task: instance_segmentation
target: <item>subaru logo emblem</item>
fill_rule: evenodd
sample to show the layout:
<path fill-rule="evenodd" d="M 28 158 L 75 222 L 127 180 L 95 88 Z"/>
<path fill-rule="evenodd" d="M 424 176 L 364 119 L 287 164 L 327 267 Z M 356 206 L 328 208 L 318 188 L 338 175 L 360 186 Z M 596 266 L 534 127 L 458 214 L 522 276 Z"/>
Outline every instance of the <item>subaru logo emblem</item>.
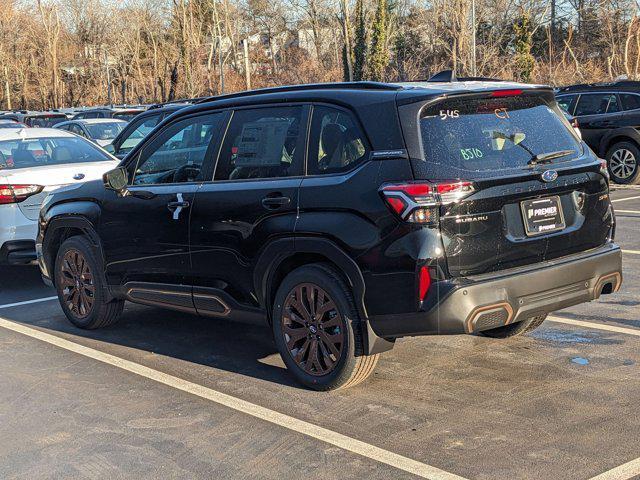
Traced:
<path fill-rule="evenodd" d="M 82 173 L 78 173 L 73 176 L 73 179 L 77 180 L 81 180 L 85 178 L 85 175 Z"/>
<path fill-rule="evenodd" d="M 555 181 L 558 177 L 558 175 L 557 171 L 553 170 L 548 170 L 544 172 L 543 172 L 541 176 L 542 180 L 545 182 L 551 182 Z"/>

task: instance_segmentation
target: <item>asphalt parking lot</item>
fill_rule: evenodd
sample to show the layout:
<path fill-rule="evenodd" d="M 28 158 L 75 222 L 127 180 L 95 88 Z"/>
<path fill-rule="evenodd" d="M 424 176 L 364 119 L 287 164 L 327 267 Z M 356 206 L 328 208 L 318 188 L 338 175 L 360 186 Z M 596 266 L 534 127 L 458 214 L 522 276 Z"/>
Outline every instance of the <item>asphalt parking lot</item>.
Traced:
<path fill-rule="evenodd" d="M 0 478 L 252 478 L 393 479 L 420 477 L 438 479 L 468 478 L 623 479 L 640 477 L 640 349 L 640 188 L 612 192 L 618 216 L 617 240 L 624 250 L 624 283 L 620 292 L 596 302 L 560 311 L 530 335 L 506 341 L 470 336 L 408 338 L 398 342 L 395 349 L 383 356 L 372 380 L 349 390 L 323 394 L 302 389 L 287 374 L 265 327 L 201 318 L 129 304 L 120 323 L 99 331 L 81 331 L 70 325 L 34 267 L 2 268 L 0 295 Z"/>

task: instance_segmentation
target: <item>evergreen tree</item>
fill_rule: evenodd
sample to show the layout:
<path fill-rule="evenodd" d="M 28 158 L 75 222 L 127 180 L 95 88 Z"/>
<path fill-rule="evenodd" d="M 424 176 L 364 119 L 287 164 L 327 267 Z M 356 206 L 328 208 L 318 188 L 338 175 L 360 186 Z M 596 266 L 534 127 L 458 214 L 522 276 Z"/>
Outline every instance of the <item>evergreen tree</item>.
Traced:
<path fill-rule="evenodd" d="M 353 79 L 359 81 L 364 79 L 364 73 L 367 50 L 367 34 L 365 20 L 365 16 L 363 0 L 356 0 L 355 12 L 356 22 L 354 50 Z"/>
<path fill-rule="evenodd" d="M 386 41 L 387 23 L 387 0 L 378 0 L 373 29 L 370 55 L 368 61 L 368 77 L 374 81 L 383 81 L 386 68 L 389 62 L 389 54 Z"/>
<path fill-rule="evenodd" d="M 515 75 L 518 80 L 525 82 L 530 82 L 535 65 L 535 59 L 531 53 L 532 47 L 532 35 L 530 19 L 528 13 L 523 12 L 519 21 L 514 24 L 515 42 Z"/>

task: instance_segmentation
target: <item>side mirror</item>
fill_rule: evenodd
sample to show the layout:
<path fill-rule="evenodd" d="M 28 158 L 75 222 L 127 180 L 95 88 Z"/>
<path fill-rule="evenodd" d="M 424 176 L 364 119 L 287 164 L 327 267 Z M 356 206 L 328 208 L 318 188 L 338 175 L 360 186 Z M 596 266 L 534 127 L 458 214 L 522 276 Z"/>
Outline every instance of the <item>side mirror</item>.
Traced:
<path fill-rule="evenodd" d="M 103 175 L 103 182 L 106 189 L 112 190 L 117 192 L 122 195 L 125 194 L 128 183 L 128 173 L 125 167 L 118 167 L 114 169 L 107 172 Z"/>
<path fill-rule="evenodd" d="M 103 145 L 103 149 L 107 151 L 109 153 L 113 155 L 115 155 L 116 151 L 114 145 L 111 143 L 108 144 L 104 146 Z"/>

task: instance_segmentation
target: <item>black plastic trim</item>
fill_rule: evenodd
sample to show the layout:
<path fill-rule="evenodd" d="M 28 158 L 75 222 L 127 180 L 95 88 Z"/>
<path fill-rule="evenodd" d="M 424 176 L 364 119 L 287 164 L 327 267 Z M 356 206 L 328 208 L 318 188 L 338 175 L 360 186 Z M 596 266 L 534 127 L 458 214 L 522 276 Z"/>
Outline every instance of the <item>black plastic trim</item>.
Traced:
<path fill-rule="evenodd" d="M 599 298 L 605 284 L 611 284 L 614 291 L 618 289 L 622 281 L 622 256 L 620 248 L 616 244 L 610 243 L 596 249 L 525 267 L 520 267 L 504 271 L 443 282 L 435 288 L 445 287 L 451 290 L 430 310 L 409 314 L 371 317 L 370 322 L 377 335 L 387 337 L 396 337 L 438 334 L 457 334 L 474 332 L 473 321 L 480 309 L 501 306 L 512 310 L 507 322 L 513 323 Z"/>

